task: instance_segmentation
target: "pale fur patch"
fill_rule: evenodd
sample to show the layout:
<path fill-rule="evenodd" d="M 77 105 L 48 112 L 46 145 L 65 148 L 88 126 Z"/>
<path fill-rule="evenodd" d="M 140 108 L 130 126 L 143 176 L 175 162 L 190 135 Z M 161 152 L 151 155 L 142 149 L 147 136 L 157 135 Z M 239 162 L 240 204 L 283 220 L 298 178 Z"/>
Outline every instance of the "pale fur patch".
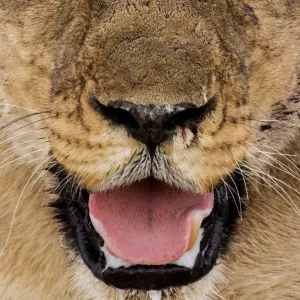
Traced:
<path fill-rule="evenodd" d="M 43 119 L 48 118 L 49 114 L 40 114 L 31 116 L 15 122 L 13 121 L 26 116 L 24 115 L 38 113 L 32 109 L 24 108 L 19 106 L 15 106 L 9 103 L 3 90 L 0 87 L 0 116 L 1 114 L 0 128 L 8 123 L 9 125 L 1 130 L 2 143 L 5 142 L 11 145 L 10 154 L 15 153 L 19 155 L 19 158 L 14 158 L 15 162 L 8 158 L 4 163 L 6 164 L 13 163 L 19 164 L 20 163 L 25 163 L 33 165 L 37 165 L 43 161 L 49 154 L 50 148 L 50 144 L 47 139 L 47 134 L 44 128 Z"/>

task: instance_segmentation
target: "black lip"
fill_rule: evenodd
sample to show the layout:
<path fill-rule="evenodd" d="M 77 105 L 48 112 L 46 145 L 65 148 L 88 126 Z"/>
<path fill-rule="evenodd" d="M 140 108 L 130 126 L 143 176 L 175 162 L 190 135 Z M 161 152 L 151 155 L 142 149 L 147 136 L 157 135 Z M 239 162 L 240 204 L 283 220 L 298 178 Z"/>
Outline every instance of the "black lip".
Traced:
<path fill-rule="evenodd" d="M 216 186 L 214 193 L 215 195 L 215 202 L 213 210 L 210 216 L 204 220 L 203 226 L 205 230 L 204 236 L 200 245 L 200 251 L 197 257 L 194 267 L 191 269 L 175 265 L 153 266 L 142 266 L 138 265 L 127 268 L 122 267 L 117 269 L 106 268 L 106 264 L 105 255 L 100 249 L 104 242 L 97 232 L 93 228 L 88 211 L 88 195 L 87 191 L 79 191 L 73 188 L 73 184 L 70 183 L 65 185 L 59 192 L 59 196 L 50 206 L 55 209 L 55 218 L 61 222 L 61 230 L 64 234 L 70 248 L 80 255 L 95 277 L 114 287 L 121 289 L 159 290 L 172 287 L 184 286 L 200 279 L 211 271 L 220 253 L 226 252 L 229 239 L 235 229 L 236 220 L 239 216 L 237 204 L 239 200 L 237 196 L 234 192 L 227 192 L 223 184 Z M 233 173 L 226 183 L 234 190 L 237 185 L 240 195 L 242 195 L 244 190 L 244 183 L 238 173 Z M 49 170 L 56 173 L 59 181 L 63 180 L 67 174 L 63 167 L 58 165 L 56 169 Z"/>

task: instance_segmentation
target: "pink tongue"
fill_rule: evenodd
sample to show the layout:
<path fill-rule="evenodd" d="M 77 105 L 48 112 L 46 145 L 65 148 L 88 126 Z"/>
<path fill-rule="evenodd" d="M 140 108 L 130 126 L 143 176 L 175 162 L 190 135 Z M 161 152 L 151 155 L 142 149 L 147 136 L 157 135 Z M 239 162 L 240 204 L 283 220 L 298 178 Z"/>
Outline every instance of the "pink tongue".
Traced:
<path fill-rule="evenodd" d="M 104 240 L 106 245 L 113 255 L 133 264 L 152 265 L 161 265 L 170 263 L 176 261 L 187 251 L 191 235 L 193 218 L 198 214 L 203 218 L 209 215 L 213 206 L 213 193 L 204 195 L 187 193 L 158 181 L 148 179 L 126 187 L 106 192 L 91 194 L 89 200 L 89 207 L 91 220 L 97 232 L 101 235 Z"/>

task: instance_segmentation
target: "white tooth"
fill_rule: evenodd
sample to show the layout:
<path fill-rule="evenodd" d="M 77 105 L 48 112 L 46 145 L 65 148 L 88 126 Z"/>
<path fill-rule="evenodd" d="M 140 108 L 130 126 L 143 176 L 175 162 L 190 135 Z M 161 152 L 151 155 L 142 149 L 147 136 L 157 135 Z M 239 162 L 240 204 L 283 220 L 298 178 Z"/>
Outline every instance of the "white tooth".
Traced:
<path fill-rule="evenodd" d="M 149 291 L 148 294 L 151 300 L 161 300 L 161 291 Z"/>
<path fill-rule="evenodd" d="M 107 248 L 105 244 L 104 246 L 100 248 L 103 253 L 104 253 L 106 260 L 106 266 L 104 271 L 109 268 L 117 269 L 117 268 L 121 267 L 128 268 L 134 265 L 132 264 L 112 255 Z"/>

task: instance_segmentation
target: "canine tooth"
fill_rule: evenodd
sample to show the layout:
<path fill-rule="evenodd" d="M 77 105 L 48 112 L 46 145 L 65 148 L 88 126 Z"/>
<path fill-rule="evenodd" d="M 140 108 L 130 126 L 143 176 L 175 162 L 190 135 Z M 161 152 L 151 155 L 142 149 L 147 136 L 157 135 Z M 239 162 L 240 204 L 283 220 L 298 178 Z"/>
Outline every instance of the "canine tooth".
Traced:
<path fill-rule="evenodd" d="M 191 236 L 190 238 L 189 245 L 187 251 L 188 251 L 193 248 L 194 245 L 197 240 L 199 231 L 203 220 L 203 218 L 200 214 L 196 214 L 193 219 L 192 224 Z"/>

